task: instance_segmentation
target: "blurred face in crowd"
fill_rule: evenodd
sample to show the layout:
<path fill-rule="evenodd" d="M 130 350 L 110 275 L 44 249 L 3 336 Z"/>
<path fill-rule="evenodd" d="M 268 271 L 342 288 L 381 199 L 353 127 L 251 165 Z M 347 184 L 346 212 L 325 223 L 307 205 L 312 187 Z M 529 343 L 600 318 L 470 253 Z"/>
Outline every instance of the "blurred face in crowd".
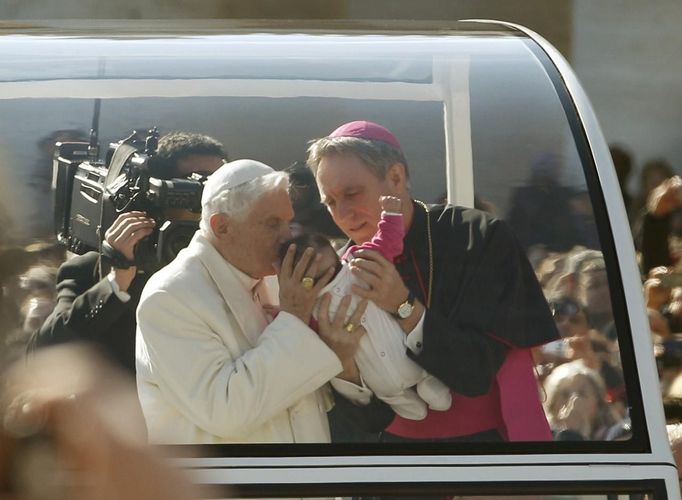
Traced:
<path fill-rule="evenodd" d="M 602 268 L 591 269 L 587 268 L 581 274 L 579 278 L 578 298 L 591 313 L 607 313 L 611 311 L 611 303 L 606 270 Z"/>
<path fill-rule="evenodd" d="M 589 332 L 589 325 L 585 314 L 583 310 L 575 306 L 572 310 L 564 310 L 555 312 L 554 317 L 556 324 L 562 338 L 565 338 L 579 336 L 586 336 Z"/>
<path fill-rule="evenodd" d="M 550 410 L 555 419 L 562 420 L 567 420 L 570 415 L 579 416 L 587 422 L 592 422 L 596 419 L 599 408 L 599 397 L 592 383 L 586 375 L 578 373 L 578 374 L 564 378 L 559 384 L 555 390 L 554 400 Z"/>
<path fill-rule="evenodd" d="M 230 217 L 225 214 L 215 214 L 211 219 L 211 226 L 216 237 L 216 247 L 223 257 L 243 272 L 256 279 L 276 273 L 273 263 L 278 260 L 278 252 L 280 245 L 292 237 L 288 225 L 295 215 L 286 190 L 276 189 L 262 195 L 254 205 L 251 211 L 242 218 L 236 218 Z"/>
<path fill-rule="evenodd" d="M 334 221 L 345 234 L 355 242 L 359 244 L 369 241 L 376 231 L 381 212 L 379 197 L 389 195 L 403 198 L 406 192 L 406 177 L 402 165 L 396 163 L 390 168 L 383 179 L 374 174 L 362 160 L 353 154 L 340 154 L 324 157 L 318 166 L 316 178 L 322 201 L 327 207 Z"/>

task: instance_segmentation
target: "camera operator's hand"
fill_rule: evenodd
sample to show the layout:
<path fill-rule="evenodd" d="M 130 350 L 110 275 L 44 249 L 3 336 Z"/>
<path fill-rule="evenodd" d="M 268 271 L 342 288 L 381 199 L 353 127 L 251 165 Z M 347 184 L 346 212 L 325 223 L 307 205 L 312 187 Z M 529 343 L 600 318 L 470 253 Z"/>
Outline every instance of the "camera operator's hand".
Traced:
<path fill-rule="evenodd" d="M 105 233 L 105 241 L 127 258 L 130 262 L 134 260 L 134 248 L 137 243 L 152 233 L 155 225 L 155 221 L 147 216 L 144 212 L 138 211 L 125 212 L 119 216 Z M 114 274 L 117 283 L 121 291 L 126 291 L 129 287 L 136 275 L 136 268 L 133 266 L 127 269 L 120 269 L 114 268 Z"/>

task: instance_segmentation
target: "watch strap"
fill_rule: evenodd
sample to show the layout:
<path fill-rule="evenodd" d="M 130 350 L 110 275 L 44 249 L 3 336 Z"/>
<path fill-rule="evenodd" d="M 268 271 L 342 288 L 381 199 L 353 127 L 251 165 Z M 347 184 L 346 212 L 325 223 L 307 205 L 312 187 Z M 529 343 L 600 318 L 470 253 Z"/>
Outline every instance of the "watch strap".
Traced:
<path fill-rule="evenodd" d="M 407 296 L 406 302 L 413 306 L 416 298 L 412 290 L 408 289 L 408 298 Z"/>
<path fill-rule="evenodd" d="M 111 267 L 119 269 L 128 269 L 131 267 L 135 266 L 135 262 L 129 260 L 119 251 L 112 246 L 105 240 L 101 245 L 101 255 L 104 261 L 106 261 Z"/>

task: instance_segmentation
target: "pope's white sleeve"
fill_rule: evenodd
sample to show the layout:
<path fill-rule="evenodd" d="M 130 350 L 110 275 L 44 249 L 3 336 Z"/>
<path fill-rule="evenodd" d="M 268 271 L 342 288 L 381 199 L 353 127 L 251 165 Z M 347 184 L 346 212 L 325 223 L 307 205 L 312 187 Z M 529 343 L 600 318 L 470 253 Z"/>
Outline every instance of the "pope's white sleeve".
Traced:
<path fill-rule="evenodd" d="M 361 379 L 362 386 L 356 384 L 337 377 L 331 380 L 331 384 L 334 389 L 344 397 L 357 405 L 362 406 L 369 404 L 373 393 L 365 384 Z"/>
<path fill-rule="evenodd" d="M 167 401 L 197 426 L 212 434 L 234 440 L 249 433 L 308 394 L 319 388 L 343 370 L 339 359 L 319 338 L 315 332 L 293 315 L 281 311 L 259 337 L 256 346 L 235 357 L 230 352 L 221 338 L 181 300 L 164 291 L 157 291 L 145 297 L 138 308 L 137 363 L 145 365 L 145 370 L 150 372 Z M 235 320 L 232 328 L 239 328 Z"/>

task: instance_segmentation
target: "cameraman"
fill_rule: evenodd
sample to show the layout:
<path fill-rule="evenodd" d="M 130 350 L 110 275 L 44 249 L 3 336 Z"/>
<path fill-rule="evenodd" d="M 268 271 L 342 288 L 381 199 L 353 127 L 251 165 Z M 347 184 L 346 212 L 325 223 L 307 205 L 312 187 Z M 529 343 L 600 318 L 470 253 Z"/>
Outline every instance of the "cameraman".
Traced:
<path fill-rule="evenodd" d="M 120 214 L 110 227 L 106 230 L 104 240 L 127 260 L 131 265 L 118 264 L 116 268 L 95 251 L 74 257 L 61 265 L 57 277 L 57 302 L 54 310 L 39 330 L 33 333 L 28 350 L 73 341 L 85 341 L 94 344 L 111 359 L 130 373 L 135 374 L 135 334 L 136 328 L 135 313 L 141 292 L 149 276 L 137 269 L 134 264 L 134 251 L 136 244 L 152 233 L 156 223 L 143 212 L 132 211 Z M 226 158 L 222 144 L 208 136 L 184 132 L 172 132 L 159 139 L 157 153 L 150 158 L 149 165 L 152 176 L 165 179 L 187 176 L 193 172 L 210 174 L 221 166 Z"/>

